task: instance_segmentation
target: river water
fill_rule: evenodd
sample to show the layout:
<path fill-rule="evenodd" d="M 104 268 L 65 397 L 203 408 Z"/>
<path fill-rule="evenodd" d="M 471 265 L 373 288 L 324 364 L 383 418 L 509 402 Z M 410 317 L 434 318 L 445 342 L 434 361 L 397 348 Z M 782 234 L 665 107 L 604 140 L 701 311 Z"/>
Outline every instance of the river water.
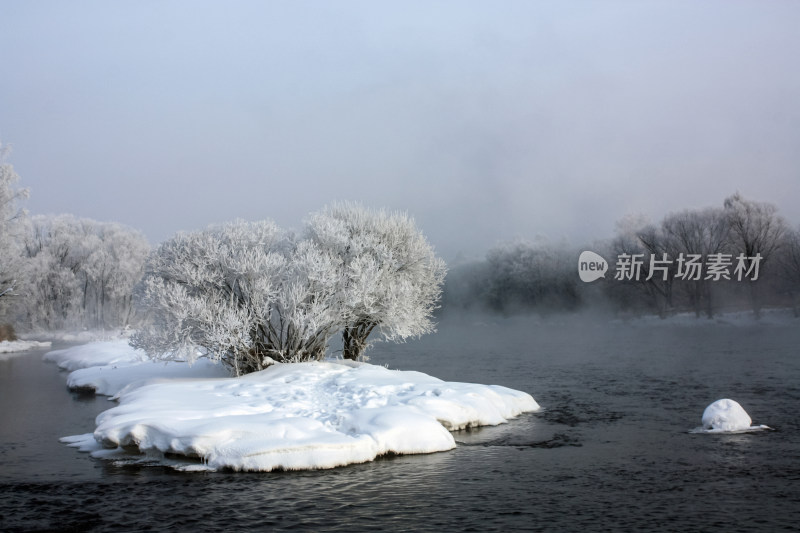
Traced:
<path fill-rule="evenodd" d="M 320 471 L 261 473 L 180 473 L 161 466 L 125 466 L 93 459 L 58 442 L 59 437 L 93 431 L 93 417 L 114 404 L 104 397 L 82 396 L 65 389 L 65 373 L 42 361 L 43 349 L 0 362 L 0 531 L 222 530 L 401 531 L 796 531 L 800 516 L 800 328 L 796 325 L 747 327 L 726 325 L 644 326 L 599 321 L 467 318 L 444 320 L 436 334 L 400 345 L 377 344 L 370 362 L 396 368 L 418 370 L 446 380 L 499 384 L 531 393 L 544 409 L 500 426 L 456 432 L 457 449 L 436 454 L 386 457 L 370 463 Z M 708 404 L 724 396 L 739 401 L 757 424 L 768 424 L 776 431 L 730 435 L 690 434 Z"/>

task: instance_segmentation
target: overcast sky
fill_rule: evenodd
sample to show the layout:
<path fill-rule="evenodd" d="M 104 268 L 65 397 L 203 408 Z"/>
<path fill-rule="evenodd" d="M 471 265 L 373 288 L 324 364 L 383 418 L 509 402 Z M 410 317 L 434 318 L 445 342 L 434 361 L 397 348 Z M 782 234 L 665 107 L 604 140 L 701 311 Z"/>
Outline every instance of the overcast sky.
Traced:
<path fill-rule="evenodd" d="M 773 202 L 793 225 L 800 221 L 800 2 L 757 1 L 431 2 L 222 2 L 174 1 L 60 2 L 0 0 L 0 141 L 14 146 L 10 161 L 32 193 L 26 207 L 33 213 L 64 213 L 127 224 L 143 231 L 154 245 L 179 230 L 189 230 L 236 218 L 271 218 L 286 227 L 299 227 L 305 215 L 336 199 L 408 210 L 446 260 L 460 252 L 478 256 L 497 241 L 542 236 L 578 244 L 613 235 L 615 221 L 630 213 L 647 213 L 652 220 L 682 208 L 718 205 L 737 189 L 748 198 Z"/>

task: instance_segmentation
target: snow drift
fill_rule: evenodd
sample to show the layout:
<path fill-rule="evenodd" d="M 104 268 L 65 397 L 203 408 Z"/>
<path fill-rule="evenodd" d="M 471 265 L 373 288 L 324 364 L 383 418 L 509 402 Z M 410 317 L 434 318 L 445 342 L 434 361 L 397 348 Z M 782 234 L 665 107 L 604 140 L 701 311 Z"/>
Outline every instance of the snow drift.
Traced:
<path fill-rule="evenodd" d="M 56 363 L 59 368 L 69 371 L 96 366 L 111 365 L 144 361 L 149 360 L 143 351 L 132 348 L 128 343 L 127 338 L 110 341 L 98 341 L 87 344 L 49 352 L 44 355 L 44 361 Z"/>
<path fill-rule="evenodd" d="M 389 370 L 383 367 L 349 361 L 278 364 L 263 371 L 236 378 L 184 380 L 132 385 L 118 395 L 120 405 L 98 415 L 95 433 L 66 438 L 62 441 L 100 457 L 108 457 L 127 449 L 157 455 L 167 453 L 200 459 L 210 469 L 258 470 L 328 468 L 371 460 L 380 455 L 391 453 L 403 454 L 436 452 L 455 448 L 455 440 L 449 431 L 474 426 L 500 424 L 521 413 L 539 410 L 539 406 L 530 395 L 500 386 L 446 382 L 419 372 Z M 196 464 L 183 469 L 198 469 Z"/>
<path fill-rule="evenodd" d="M 67 386 L 71 389 L 77 389 L 90 390 L 99 395 L 114 396 L 130 385 L 135 385 L 141 382 L 162 381 L 167 379 L 208 378 L 226 377 L 230 375 L 228 370 L 221 364 L 205 359 L 201 359 L 192 364 L 184 362 L 170 361 L 165 362 L 149 360 L 138 362 L 123 362 L 116 364 L 81 368 L 70 373 L 67 378 Z"/>
<path fill-rule="evenodd" d="M 230 374 L 222 365 L 207 359 L 200 359 L 193 364 L 181 361 L 155 361 L 148 358 L 142 351 L 132 348 L 125 339 L 109 341 L 97 341 L 84 345 L 48 352 L 44 357 L 45 361 L 55 362 L 61 368 L 72 372 L 67 376 L 67 384 L 70 389 L 81 389 L 92 390 L 96 394 L 114 396 L 128 386 L 144 382 L 169 379 L 226 377 Z"/>

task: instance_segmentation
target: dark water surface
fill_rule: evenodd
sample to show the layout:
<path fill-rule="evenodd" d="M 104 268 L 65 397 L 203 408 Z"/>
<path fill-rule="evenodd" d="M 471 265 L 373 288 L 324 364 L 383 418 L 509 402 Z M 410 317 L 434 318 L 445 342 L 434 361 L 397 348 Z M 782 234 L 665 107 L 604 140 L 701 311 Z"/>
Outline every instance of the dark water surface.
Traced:
<path fill-rule="evenodd" d="M 371 463 L 322 471 L 263 473 L 177 473 L 163 467 L 118 466 L 93 459 L 57 442 L 59 437 L 93 431 L 95 415 L 114 405 L 104 397 L 80 396 L 65 389 L 65 374 L 41 359 L 45 349 L 0 362 L 0 531 L 117 530 L 507 531 L 797 531 L 800 513 L 800 326 L 735 327 L 726 325 L 637 327 L 621 324 L 519 320 L 450 320 L 440 324 L 440 333 L 402 345 L 376 345 L 370 362 L 395 368 L 419 370 L 446 380 L 499 384 L 530 392 L 545 409 L 505 425 L 456 433 L 457 449 L 435 454 L 383 458 Z M 691 435 L 708 403 L 724 397 L 738 400 L 757 424 L 768 424 L 778 431 L 732 435 Z"/>

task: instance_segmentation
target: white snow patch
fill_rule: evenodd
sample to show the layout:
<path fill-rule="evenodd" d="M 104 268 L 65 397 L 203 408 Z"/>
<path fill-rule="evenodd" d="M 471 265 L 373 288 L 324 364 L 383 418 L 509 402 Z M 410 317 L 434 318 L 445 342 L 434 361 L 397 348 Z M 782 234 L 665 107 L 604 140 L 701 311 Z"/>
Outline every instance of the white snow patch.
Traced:
<path fill-rule="evenodd" d="M 67 386 L 72 389 L 91 389 L 97 394 L 101 395 L 114 396 L 127 387 L 133 387 L 157 380 L 174 379 L 188 379 L 228 377 L 231 373 L 222 365 L 203 358 L 191 364 L 185 362 L 171 361 L 164 362 L 151 360 L 128 363 L 124 362 L 112 365 L 96 366 L 81 368 L 70 373 L 67 379 Z"/>
<path fill-rule="evenodd" d="M 131 347 L 126 339 L 108 341 L 98 341 L 87 344 L 49 352 L 44 355 L 44 360 L 57 363 L 58 367 L 68 371 L 72 371 L 82 368 L 140 362 L 149 360 L 144 352 Z"/>
<path fill-rule="evenodd" d="M 540 407 L 530 395 L 500 386 L 446 382 L 419 372 L 395 371 L 371 364 L 338 361 L 277 364 L 263 371 L 236 378 L 170 381 L 145 384 L 123 390 L 118 396 L 120 405 L 98 415 L 93 445 L 86 435 L 66 438 L 69 444 L 91 452 L 93 456 L 114 459 L 132 448 L 150 456 L 167 453 L 202 459 L 202 464 L 185 462 L 170 465 L 183 470 L 231 468 L 238 470 L 257 470 L 330 468 L 347 464 L 369 461 L 382 454 L 430 453 L 455 448 L 455 441 L 448 429 L 500 424 L 524 412 L 538 411 Z"/>
<path fill-rule="evenodd" d="M 19 340 L 15 341 L 4 341 L 0 342 L 0 360 L 10 359 L 23 352 L 38 348 L 45 348 L 51 346 L 51 342 L 42 342 L 32 341 Z"/>
<path fill-rule="evenodd" d="M 125 339 L 109 341 L 98 341 L 87 344 L 49 352 L 44 357 L 45 361 L 56 362 L 60 368 L 71 371 L 67 379 L 67 386 L 74 389 L 92 389 L 96 394 L 114 396 L 127 387 L 133 387 L 154 380 L 172 379 L 228 377 L 229 373 L 222 365 L 206 359 L 200 359 L 193 364 L 179 361 L 155 361 L 148 358 L 144 352 L 132 348 Z"/>
<path fill-rule="evenodd" d="M 750 417 L 737 401 L 729 399 L 720 399 L 709 405 L 705 410 L 702 417 L 702 426 L 691 431 L 694 433 L 737 433 L 769 429 L 766 425 L 752 426 L 752 421 Z"/>

